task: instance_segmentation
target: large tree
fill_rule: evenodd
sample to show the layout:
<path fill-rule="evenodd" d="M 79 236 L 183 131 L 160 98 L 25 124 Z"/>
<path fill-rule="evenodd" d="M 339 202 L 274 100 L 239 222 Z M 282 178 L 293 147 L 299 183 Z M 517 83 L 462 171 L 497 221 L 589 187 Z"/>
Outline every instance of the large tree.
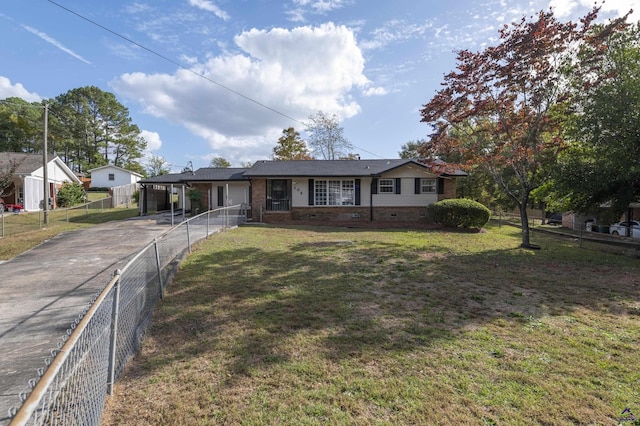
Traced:
<path fill-rule="evenodd" d="M 146 142 L 140 135 L 140 130 L 137 125 L 133 124 L 127 108 L 118 102 L 115 95 L 93 86 L 89 86 L 70 90 L 54 99 L 51 106 L 51 128 L 52 148 L 61 153 L 65 161 L 78 171 L 109 164 L 133 170 L 142 170 L 138 161 L 142 156 L 142 152 L 146 147 Z"/>
<path fill-rule="evenodd" d="M 169 174 L 171 170 L 171 165 L 161 156 L 152 155 L 147 159 L 145 171 L 148 177 L 152 177 Z"/>
<path fill-rule="evenodd" d="M 347 151 L 353 147 L 344 136 L 344 130 L 339 124 L 339 120 L 336 114 L 329 115 L 321 111 L 319 111 L 310 115 L 305 129 L 309 136 L 309 144 L 316 157 L 320 157 L 325 160 L 334 160 L 347 155 Z"/>
<path fill-rule="evenodd" d="M 296 131 L 292 126 L 283 130 L 282 135 L 278 140 L 277 144 L 273 149 L 273 159 L 278 161 L 291 160 L 308 160 L 312 159 L 305 142 L 300 136 L 300 133 Z"/>
<path fill-rule="evenodd" d="M 416 159 L 420 158 L 422 154 L 420 151 L 422 145 L 426 144 L 426 140 L 416 140 L 414 141 L 410 141 L 406 143 L 401 146 L 401 150 L 399 153 L 400 158 L 405 159 Z"/>
<path fill-rule="evenodd" d="M 0 101 L 0 152 L 22 152 L 33 153 L 41 151 L 43 139 L 43 116 L 44 106 L 39 102 L 29 103 L 17 97 L 12 97 Z"/>
<path fill-rule="evenodd" d="M 599 45 L 601 38 L 591 31 L 599 10 L 595 8 L 581 20 L 581 24 L 558 21 L 551 10 L 541 12 L 535 17 L 506 26 L 501 30 L 499 43 L 476 53 L 466 50 L 460 51 L 457 56 L 457 70 L 445 75 L 442 89 L 421 109 L 422 121 L 432 126 L 433 132 L 425 150 L 426 157 L 456 152 L 460 155 L 462 168 L 479 167 L 493 178 L 500 188 L 515 204 L 520 212 L 522 247 L 531 248 L 529 224 L 527 213 L 531 192 L 549 180 L 559 154 L 565 146 L 562 129 L 570 116 L 572 90 L 563 76 L 567 68 L 576 67 L 577 51 L 587 44 Z M 593 49 L 591 60 L 598 61 L 598 49 Z M 608 29 L 617 28 L 618 21 Z"/>
<path fill-rule="evenodd" d="M 640 92 L 640 23 L 629 27 L 624 32 L 612 33 L 604 44 L 605 52 L 604 60 L 600 62 L 597 73 L 577 76 L 576 89 L 579 96 L 576 118 L 570 133 L 573 139 L 568 150 L 562 155 L 552 189 L 556 199 L 564 201 L 564 206 L 575 211 L 590 211 L 604 204 L 609 205 L 610 220 L 617 220 L 627 209 L 630 203 L 640 200 Z"/>
<path fill-rule="evenodd" d="M 210 165 L 210 167 L 219 168 L 227 168 L 231 167 L 231 163 L 229 161 L 222 157 L 215 157 L 211 160 Z"/>

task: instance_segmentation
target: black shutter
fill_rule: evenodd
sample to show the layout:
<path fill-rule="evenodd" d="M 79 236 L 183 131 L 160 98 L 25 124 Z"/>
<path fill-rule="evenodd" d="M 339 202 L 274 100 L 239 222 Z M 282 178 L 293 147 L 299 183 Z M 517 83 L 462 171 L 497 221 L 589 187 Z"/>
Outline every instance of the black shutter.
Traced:
<path fill-rule="evenodd" d="M 374 178 L 372 179 L 371 188 L 371 193 L 373 194 L 377 194 L 378 192 L 378 178 Z"/>
<path fill-rule="evenodd" d="M 444 194 L 444 189 L 445 179 L 443 178 L 438 178 L 437 183 L 437 190 L 438 194 Z"/>
<path fill-rule="evenodd" d="M 315 192 L 314 184 L 314 180 L 309 178 L 308 183 L 308 202 L 309 206 L 314 206 Z"/>
<path fill-rule="evenodd" d="M 218 188 L 217 186 L 217 207 L 224 206 L 224 188 L 219 186 Z"/>
<path fill-rule="evenodd" d="M 361 196 L 360 183 L 361 183 L 360 179 L 355 179 L 355 205 L 361 205 Z"/>
<path fill-rule="evenodd" d="M 421 192 L 421 178 L 415 178 L 414 189 L 414 194 L 420 194 Z"/>
<path fill-rule="evenodd" d="M 401 178 L 395 178 L 395 194 L 401 194 Z"/>

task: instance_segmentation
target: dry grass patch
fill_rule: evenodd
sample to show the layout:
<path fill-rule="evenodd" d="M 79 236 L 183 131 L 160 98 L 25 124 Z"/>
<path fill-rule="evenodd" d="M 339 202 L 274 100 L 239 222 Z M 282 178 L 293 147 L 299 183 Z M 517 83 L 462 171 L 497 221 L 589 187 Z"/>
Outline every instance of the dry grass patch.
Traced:
<path fill-rule="evenodd" d="M 536 235 L 546 249 L 534 252 L 519 249 L 519 231 L 505 227 L 474 234 L 400 230 L 351 230 L 340 228 L 298 228 L 246 227 L 218 235 L 202 244 L 183 264 L 166 297 L 154 314 L 153 324 L 143 348 L 119 382 L 105 414 L 104 424 L 618 424 L 626 407 L 640 413 L 640 370 L 640 269 L 637 260 L 581 249 L 561 240 Z"/>

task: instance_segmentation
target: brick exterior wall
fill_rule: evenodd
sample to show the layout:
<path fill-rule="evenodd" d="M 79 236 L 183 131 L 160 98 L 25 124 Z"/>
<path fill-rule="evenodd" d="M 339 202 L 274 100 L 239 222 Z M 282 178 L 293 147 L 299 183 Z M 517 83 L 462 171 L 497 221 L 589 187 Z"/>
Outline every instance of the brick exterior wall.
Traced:
<path fill-rule="evenodd" d="M 444 193 L 438 195 L 438 201 L 440 201 L 446 199 L 456 198 L 456 180 L 457 179 L 454 178 L 450 179 L 444 179 Z"/>
<path fill-rule="evenodd" d="M 314 223 L 335 223 L 400 222 L 417 222 L 426 223 L 428 219 L 426 206 L 403 206 L 385 207 L 375 206 L 373 210 L 373 220 L 371 220 L 371 210 L 369 206 L 360 206 L 320 207 L 316 206 L 302 207 L 293 207 L 291 211 L 286 212 L 276 211 L 266 211 L 265 207 L 266 199 L 266 179 L 252 179 L 252 194 L 251 205 L 252 221 L 277 224 Z M 438 195 L 438 200 L 456 197 L 456 179 L 444 179 L 444 193 Z"/>
<path fill-rule="evenodd" d="M 359 207 L 355 206 L 353 207 L 295 207 L 289 212 L 275 212 L 263 211 L 262 216 L 262 221 L 266 223 L 283 224 L 308 223 L 371 223 L 370 210 L 369 206 Z M 426 207 L 376 207 L 374 210 L 373 222 L 427 222 L 427 211 Z M 259 220 L 259 213 L 258 218 L 253 220 Z"/>
<path fill-rule="evenodd" d="M 260 211 L 265 209 L 266 197 L 266 189 L 267 191 L 266 179 L 252 179 L 251 184 L 251 205 L 252 221 L 256 222 L 260 222 Z M 276 212 L 282 214 L 287 214 L 290 212 Z M 262 221 L 267 222 L 263 216 Z"/>

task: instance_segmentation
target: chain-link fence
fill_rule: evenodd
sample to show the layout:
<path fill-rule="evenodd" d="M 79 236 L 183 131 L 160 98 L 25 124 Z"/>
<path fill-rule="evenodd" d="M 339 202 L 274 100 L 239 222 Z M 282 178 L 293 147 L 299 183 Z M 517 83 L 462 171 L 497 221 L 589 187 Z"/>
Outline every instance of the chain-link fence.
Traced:
<path fill-rule="evenodd" d="M 139 349 L 144 335 L 150 323 L 153 307 L 163 297 L 165 288 L 180 261 L 191 248 L 193 243 L 217 232 L 234 227 L 246 220 L 246 213 L 240 205 L 203 213 L 176 226 L 146 246 L 120 270 L 116 272 L 113 278 L 72 325 L 64 338 L 52 352 L 52 357 L 45 362 L 47 368 L 38 370 L 38 377 L 28 382 L 32 392 L 20 395 L 22 406 L 10 410 L 11 425 L 99 425 L 107 395 L 111 393 L 113 384 L 123 371 L 127 363 Z"/>
<path fill-rule="evenodd" d="M 640 258 L 640 240 L 616 236 L 610 234 L 609 226 L 596 224 L 590 221 L 575 223 L 569 220 L 565 224 L 562 218 L 551 221 L 542 214 L 534 212 L 528 216 L 531 236 L 535 237 L 535 233 L 545 233 L 565 238 L 565 241 L 578 247 L 610 253 L 619 254 Z M 503 225 L 521 227 L 521 219 L 519 214 L 501 211 L 493 211 L 492 216 L 492 221 L 499 226 Z"/>
<path fill-rule="evenodd" d="M 80 221 L 95 211 L 100 210 L 110 209 L 112 202 L 111 197 L 107 197 L 102 199 L 69 208 L 58 208 L 51 210 L 47 210 L 47 217 L 45 221 L 44 211 L 27 212 L 9 211 L 0 212 L 0 237 L 4 238 L 14 236 L 26 232 L 37 230 L 47 226 L 47 222 L 51 224 L 58 222 Z"/>

